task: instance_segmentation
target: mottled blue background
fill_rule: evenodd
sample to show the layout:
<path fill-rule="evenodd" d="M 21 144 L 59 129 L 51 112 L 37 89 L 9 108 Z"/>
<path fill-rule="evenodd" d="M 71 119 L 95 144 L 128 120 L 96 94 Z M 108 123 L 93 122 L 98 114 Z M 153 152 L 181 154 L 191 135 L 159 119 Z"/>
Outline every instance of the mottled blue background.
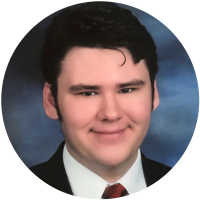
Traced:
<path fill-rule="evenodd" d="M 123 7 L 129 8 L 151 34 L 155 41 L 159 58 L 159 71 L 157 75 L 157 81 L 160 98 L 160 104 L 156 111 L 152 112 L 152 119 L 149 131 L 146 138 L 141 147 L 141 149 L 147 157 L 158 161 L 173 167 L 184 153 L 192 137 L 196 124 L 199 104 L 197 79 L 191 62 L 183 46 L 172 32 L 156 19 L 140 10 L 121 5 Z M 39 23 L 25 36 L 16 49 L 10 60 L 5 76 L 2 92 L 2 110 L 6 129 L 11 142 L 17 153 L 24 163 L 29 167 L 48 160 L 56 150 L 58 146 L 64 138 L 59 122 L 49 119 L 45 114 L 42 103 L 42 93 L 44 81 L 40 69 L 39 62 L 41 50 L 44 39 L 44 32 L 55 14 L 53 14 Z"/>

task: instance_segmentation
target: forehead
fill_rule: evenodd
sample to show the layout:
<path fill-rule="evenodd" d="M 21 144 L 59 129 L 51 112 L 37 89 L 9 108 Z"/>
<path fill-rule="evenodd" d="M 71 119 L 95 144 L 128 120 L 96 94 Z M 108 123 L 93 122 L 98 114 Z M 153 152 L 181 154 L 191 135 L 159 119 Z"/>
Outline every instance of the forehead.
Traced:
<path fill-rule="evenodd" d="M 65 80 L 65 82 L 75 84 L 83 83 L 88 84 L 111 84 L 115 84 L 119 82 L 125 82 L 130 81 L 133 79 L 142 79 L 145 81 L 149 80 L 149 75 L 148 70 L 144 61 L 145 60 L 141 60 L 138 64 L 134 63 L 131 55 L 127 49 L 123 48 L 119 48 L 120 51 L 116 50 L 95 48 L 88 48 L 76 47 L 71 50 L 65 57 L 62 62 L 62 66 L 61 73 L 59 79 Z"/>

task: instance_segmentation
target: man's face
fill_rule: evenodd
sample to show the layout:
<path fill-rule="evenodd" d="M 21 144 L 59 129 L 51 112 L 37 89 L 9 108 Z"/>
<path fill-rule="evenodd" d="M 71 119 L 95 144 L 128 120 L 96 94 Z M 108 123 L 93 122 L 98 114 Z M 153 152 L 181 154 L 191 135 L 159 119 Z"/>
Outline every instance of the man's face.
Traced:
<path fill-rule="evenodd" d="M 67 55 L 62 62 L 62 68 L 61 73 L 58 79 L 58 104 L 63 119 L 61 123 L 66 140 L 66 144 L 69 152 L 74 157 L 80 162 L 84 161 L 88 163 L 95 164 L 105 167 L 110 166 L 116 166 L 121 164 L 132 158 L 137 154 L 137 150 L 141 144 L 148 130 L 150 122 L 152 105 L 152 97 L 150 80 L 148 70 L 143 59 L 138 64 L 134 64 L 130 53 L 126 49 L 120 48 L 124 53 L 126 57 L 125 65 L 121 66 L 124 61 L 124 57 L 122 53 L 116 50 L 88 48 L 80 48 L 78 47 L 71 50 Z M 159 104 L 158 95 L 154 96 L 154 110 Z M 155 93 L 157 93 L 157 88 L 155 84 Z"/>

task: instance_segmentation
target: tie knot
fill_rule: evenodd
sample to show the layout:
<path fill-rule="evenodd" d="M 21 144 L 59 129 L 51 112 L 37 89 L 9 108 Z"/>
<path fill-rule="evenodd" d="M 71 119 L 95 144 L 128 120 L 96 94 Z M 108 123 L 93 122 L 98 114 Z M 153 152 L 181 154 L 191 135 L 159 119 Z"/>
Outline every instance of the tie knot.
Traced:
<path fill-rule="evenodd" d="M 127 190 L 124 187 L 124 186 L 118 183 L 113 185 L 112 185 L 108 187 L 107 186 L 102 196 L 103 199 L 108 199 L 121 197 L 129 195 L 128 194 Z"/>

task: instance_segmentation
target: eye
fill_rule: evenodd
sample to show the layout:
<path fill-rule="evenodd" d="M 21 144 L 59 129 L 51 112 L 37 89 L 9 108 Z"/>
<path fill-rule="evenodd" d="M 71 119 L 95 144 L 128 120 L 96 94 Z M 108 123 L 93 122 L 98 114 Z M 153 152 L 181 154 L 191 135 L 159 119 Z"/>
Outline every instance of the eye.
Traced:
<path fill-rule="evenodd" d="M 97 93 L 93 91 L 86 91 L 88 92 L 83 92 L 79 93 L 79 95 L 86 96 L 87 97 L 96 95 Z"/>
<path fill-rule="evenodd" d="M 137 89 L 135 88 L 125 88 L 121 90 L 120 89 L 119 93 L 130 93 L 135 90 Z"/>

